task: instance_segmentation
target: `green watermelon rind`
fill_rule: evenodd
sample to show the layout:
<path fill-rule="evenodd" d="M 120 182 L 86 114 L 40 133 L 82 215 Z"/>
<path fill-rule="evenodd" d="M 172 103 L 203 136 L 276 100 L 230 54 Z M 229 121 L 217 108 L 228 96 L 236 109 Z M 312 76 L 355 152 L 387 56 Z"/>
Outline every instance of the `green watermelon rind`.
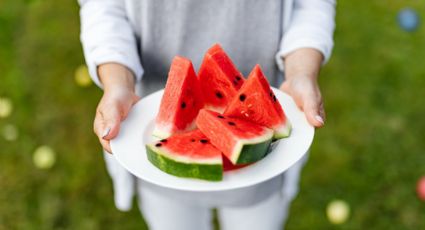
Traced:
<path fill-rule="evenodd" d="M 267 153 L 269 147 L 273 139 L 273 131 L 269 129 L 265 128 L 265 133 L 262 135 L 254 138 L 248 139 L 241 139 L 237 141 L 231 155 L 231 159 L 229 159 L 232 163 L 237 165 L 242 164 L 253 163 L 262 159 Z"/>
<path fill-rule="evenodd" d="M 240 153 L 237 159 L 236 165 L 253 163 L 258 161 L 265 157 L 267 154 L 269 148 L 272 141 L 272 139 L 271 138 L 263 142 L 254 144 L 244 144 Z"/>
<path fill-rule="evenodd" d="M 287 121 L 286 119 L 286 123 L 281 127 L 274 129 L 274 132 L 273 139 L 275 139 L 275 140 L 289 137 L 292 131 L 292 126 L 288 119 Z"/>
<path fill-rule="evenodd" d="M 221 181 L 223 177 L 223 168 L 222 164 L 215 164 L 197 163 L 194 161 L 189 163 L 187 162 L 180 162 L 175 160 L 168 157 L 157 148 L 151 145 L 146 145 L 146 149 L 148 160 L 159 169 L 169 174 L 179 177 L 189 178 L 193 178 L 211 181 Z"/>

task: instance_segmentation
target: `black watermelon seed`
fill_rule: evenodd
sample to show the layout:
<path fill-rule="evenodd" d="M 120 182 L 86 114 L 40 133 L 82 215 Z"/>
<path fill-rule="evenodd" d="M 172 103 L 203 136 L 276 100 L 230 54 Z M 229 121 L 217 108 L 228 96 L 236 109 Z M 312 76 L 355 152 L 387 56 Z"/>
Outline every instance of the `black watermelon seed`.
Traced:
<path fill-rule="evenodd" d="M 216 117 L 223 119 L 224 119 L 224 116 L 220 115 L 219 115 Z"/>
<path fill-rule="evenodd" d="M 240 102 L 241 101 L 244 101 L 246 99 L 246 95 L 245 94 L 241 94 L 239 97 Z"/>
<path fill-rule="evenodd" d="M 158 143 L 154 146 L 159 147 L 163 145 L 160 143 Z"/>
<path fill-rule="evenodd" d="M 273 97 L 273 93 L 271 91 L 270 93 L 270 97 Z"/>
<path fill-rule="evenodd" d="M 183 110 L 186 106 L 186 103 L 184 102 L 181 103 L 181 107 Z"/>
<path fill-rule="evenodd" d="M 201 139 L 200 142 L 204 144 L 208 143 L 208 140 L 204 139 Z"/>
<path fill-rule="evenodd" d="M 277 100 L 275 96 L 273 96 L 273 99 L 276 103 Z"/>
<path fill-rule="evenodd" d="M 237 125 L 233 122 L 228 122 L 229 125 L 233 126 Z"/>
<path fill-rule="evenodd" d="M 240 81 L 241 79 L 241 77 L 239 76 L 237 76 L 235 77 L 237 81 Z"/>
<path fill-rule="evenodd" d="M 165 143 L 167 142 L 167 139 L 164 139 L 160 140 L 160 142 Z"/>
<path fill-rule="evenodd" d="M 195 139 L 191 139 L 191 142 L 195 142 Z"/>
<path fill-rule="evenodd" d="M 223 96 L 221 92 L 216 92 L 215 94 L 217 98 L 221 98 L 219 99 L 223 98 Z"/>

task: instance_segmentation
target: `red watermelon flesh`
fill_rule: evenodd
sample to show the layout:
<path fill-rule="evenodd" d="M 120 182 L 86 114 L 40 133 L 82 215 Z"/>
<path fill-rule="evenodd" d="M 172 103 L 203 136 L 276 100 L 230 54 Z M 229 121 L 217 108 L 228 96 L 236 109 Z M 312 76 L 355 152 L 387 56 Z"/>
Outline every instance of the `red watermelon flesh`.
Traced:
<path fill-rule="evenodd" d="M 289 121 L 286 117 L 284 112 L 279 102 L 273 92 L 259 65 L 256 65 L 243 85 L 237 94 L 229 104 L 224 113 L 225 116 L 240 118 L 265 126 L 274 130 L 274 138 L 277 139 L 283 138 L 289 136 L 291 130 L 291 126 Z"/>
<path fill-rule="evenodd" d="M 216 181 L 222 179 L 222 173 L 223 169 L 222 164 L 222 152 L 213 146 L 205 135 L 199 130 L 195 130 L 187 132 L 176 134 L 166 139 L 160 140 L 146 146 L 148 158 L 151 163 L 161 170 L 165 172 L 176 176 L 183 177 L 197 178 L 207 180 Z"/>
<path fill-rule="evenodd" d="M 264 157 L 266 154 L 273 136 L 273 131 L 263 126 L 240 119 L 227 117 L 213 111 L 201 109 L 196 120 L 196 126 L 200 129 L 216 148 L 223 152 L 224 155 L 235 165 L 252 163 L 257 161 Z"/>
<path fill-rule="evenodd" d="M 251 164 L 247 164 L 235 165 L 228 159 L 223 154 L 222 158 L 223 166 L 223 170 L 224 172 L 236 170 L 242 168 L 243 168 L 250 165 Z"/>
<path fill-rule="evenodd" d="M 228 103 L 237 93 L 244 81 L 242 74 L 237 69 L 232 61 L 219 44 L 215 44 L 209 49 L 205 55 L 198 74 L 205 101 L 205 107 L 218 112 L 223 112 Z"/>
<path fill-rule="evenodd" d="M 203 98 L 198 78 L 197 78 L 191 61 L 183 57 L 176 56 L 172 62 L 163 96 L 161 102 L 159 112 L 157 116 L 153 135 L 162 138 L 166 138 L 173 134 L 190 130 L 194 130 L 195 126 L 194 121 L 200 109 L 203 108 L 204 104 Z"/>

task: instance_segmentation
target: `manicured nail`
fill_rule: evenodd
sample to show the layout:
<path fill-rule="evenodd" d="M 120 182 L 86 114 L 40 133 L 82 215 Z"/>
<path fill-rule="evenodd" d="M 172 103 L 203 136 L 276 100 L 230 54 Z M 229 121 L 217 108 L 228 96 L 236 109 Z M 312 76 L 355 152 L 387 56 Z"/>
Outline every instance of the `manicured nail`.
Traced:
<path fill-rule="evenodd" d="M 103 131 L 102 138 L 104 138 L 108 135 L 111 130 L 111 128 L 109 127 Z"/>
<path fill-rule="evenodd" d="M 322 117 L 318 115 L 317 116 L 316 114 L 315 119 L 321 123 L 323 126 L 324 122 L 324 121 Z"/>

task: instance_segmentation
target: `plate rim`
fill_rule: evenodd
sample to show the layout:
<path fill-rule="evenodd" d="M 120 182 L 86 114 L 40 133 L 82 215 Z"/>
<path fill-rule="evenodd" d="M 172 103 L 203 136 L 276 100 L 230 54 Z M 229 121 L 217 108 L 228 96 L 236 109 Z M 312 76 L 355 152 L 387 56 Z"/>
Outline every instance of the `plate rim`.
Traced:
<path fill-rule="evenodd" d="M 304 118 L 309 126 L 310 134 L 309 140 L 306 145 L 304 153 L 300 154 L 298 159 L 297 159 L 289 166 L 284 170 L 276 170 L 277 172 L 266 178 L 249 183 L 246 183 L 242 185 L 239 184 L 229 185 L 226 187 L 221 187 L 217 189 L 205 188 L 202 186 L 197 187 L 196 189 L 192 187 L 187 188 L 170 185 L 158 184 L 153 180 L 143 176 L 136 172 L 133 172 L 133 169 L 126 164 L 121 157 L 117 157 L 117 154 L 112 154 L 119 164 L 124 168 L 131 174 L 140 179 L 153 185 L 169 189 L 192 192 L 212 192 L 227 191 L 246 188 L 265 182 L 285 173 L 289 169 L 302 159 L 306 155 L 310 148 L 314 139 L 315 132 L 315 128 L 309 124 L 305 117 Z M 142 102 L 149 100 L 150 98 L 163 93 L 164 89 L 161 89 L 150 94 L 146 96 L 135 104 L 132 108 L 129 113 L 130 114 L 136 106 L 142 104 Z M 195 180 L 202 183 L 212 183 L 214 184 L 219 183 L 222 181 L 214 182 L 200 180 L 192 178 L 186 178 L 178 177 L 166 173 L 161 170 L 161 172 L 173 177 L 177 179 L 190 180 Z M 290 98 L 291 102 L 295 104 L 295 103 L 292 97 L 284 92 L 276 88 L 271 87 L 274 92 Z M 112 139 L 110 143 L 111 145 L 111 149 L 115 149 L 116 139 Z M 144 125 L 145 129 L 150 121 L 146 121 Z M 300 111 L 298 107 L 296 109 Z"/>

